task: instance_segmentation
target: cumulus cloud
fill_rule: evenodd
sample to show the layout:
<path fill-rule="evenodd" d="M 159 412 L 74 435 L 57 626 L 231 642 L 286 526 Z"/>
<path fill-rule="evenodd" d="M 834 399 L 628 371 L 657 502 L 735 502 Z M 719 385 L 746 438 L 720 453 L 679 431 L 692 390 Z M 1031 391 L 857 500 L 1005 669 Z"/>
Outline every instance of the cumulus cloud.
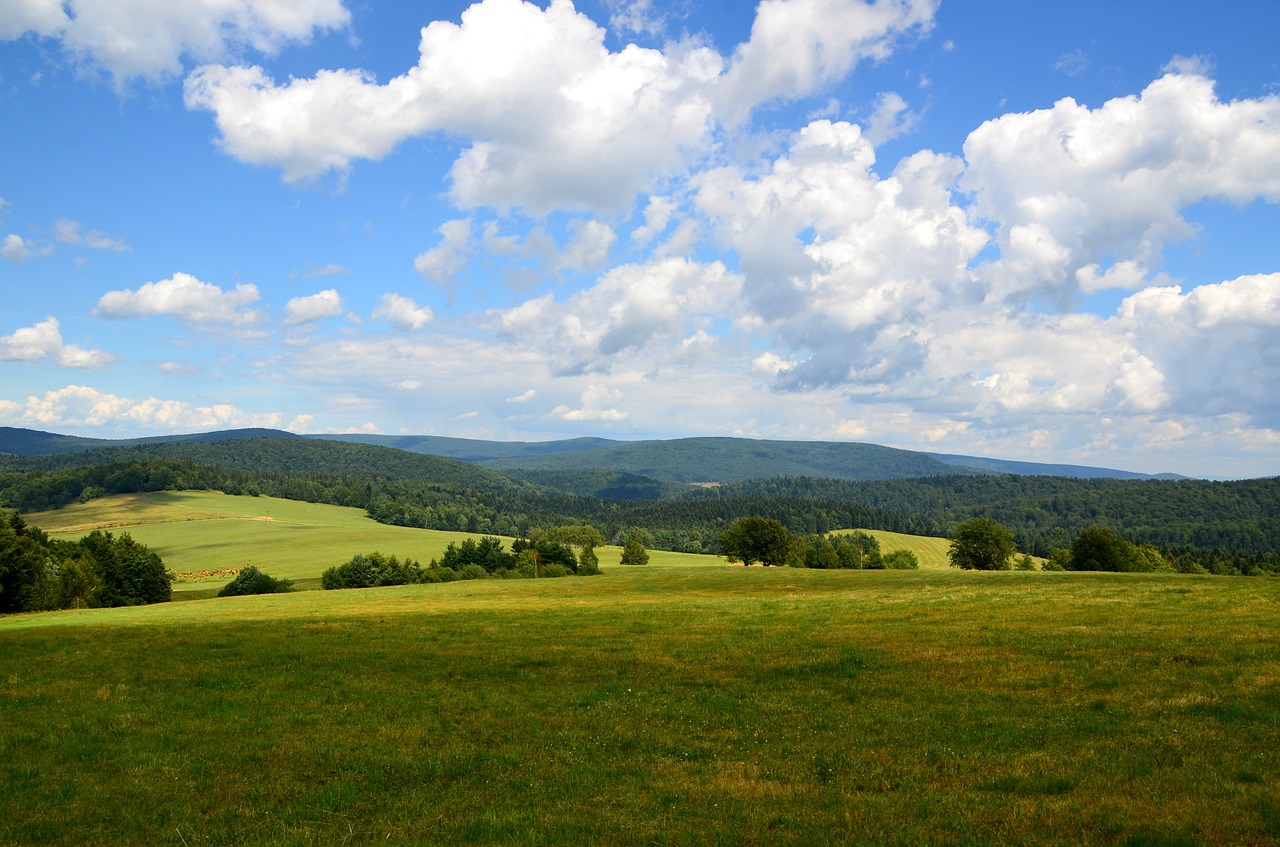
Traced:
<path fill-rule="evenodd" d="M 412 299 L 393 293 L 383 294 L 379 305 L 372 314 L 374 319 L 382 319 L 400 328 L 416 331 L 422 329 L 434 319 L 434 315 L 431 309 L 427 307 L 419 307 Z"/>
<path fill-rule="evenodd" d="M 315 32 L 341 28 L 349 22 L 349 14 L 340 0 L 190 0 L 178 3 L 157 3 L 147 0 L 18 0 L 7 4 L 0 18 L 0 39 L 16 39 L 27 34 L 59 40 L 64 50 L 87 66 L 101 68 L 112 76 L 118 90 L 133 78 L 158 78 L 180 74 L 183 56 L 202 61 L 217 60 L 246 49 L 274 55 L 287 41 L 307 42 Z"/>
<path fill-rule="evenodd" d="M 697 331 L 700 316 L 720 315 L 735 310 L 741 280 L 718 262 L 703 265 L 677 257 L 641 265 L 623 265 L 608 272 L 593 286 L 559 303 L 549 294 L 493 314 L 499 331 L 525 345 L 543 349 L 561 373 L 582 373 L 609 370 L 611 360 L 624 351 L 663 349 L 665 356 L 680 350 L 679 343 Z"/>
<path fill-rule="evenodd" d="M 101 297 L 93 314 L 107 318 L 130 318 L 157 315 L 166 315 L 194 323 L 249 324 L 259 321 L 259 314 L 245 308 L 260 299 L 258 287 L 252 284 L 237 284 L 234 290 L 226 291 L 214 284 L 203 282 L 191 275 L 180 272 L 165 280 L 146 283 L 136 290 L 120 290 L 108 292 Z"/>
<path fill-rule="evenodd" d="M 0 245 L 0 253 L 6 260 L 19 263 L 23 263 L 31 259 L 51 255 L 54 248 L 52 244 L 37 244 L 27 240 L 16 234 L 8 234 Z"/>
<path fill-rule="evenodd" d="M 183 401 L 158 399 L 154 396 L 139 400 L 99 391 L 89 386 L 71 385 L 48 392 L 41 396 L 30 395 L 24 401 L 0 400 L 0 420 L 8 425 L 63 429 L 84 427 L 133 429 L 140 428 L 176 432 L 245 427 L 279 427 L 282 417 L 279 413 L 249 414 L 228 403 L 199 406 Z"/>
<path fill-rule="evenodd" d="M 612 228 L 600 221 L 591 219 L 580 219 L 569 222 L 570 240 L 560 256 L 559 265 L 562 269 L 581 270 L 597 269 L 606 263 L 609 252 L 616 240 L 616 235 Z"/>
<path fill-rule="evenodd" d="M 847 75 L 859 61 L 885 58 L 904 34 L 931 30 L 938 0 L 881 0 L 873 3 L 862 0 L 763 0 L 759 3 L 749 40 L 737 48 L 717 95 L 719 112 L 731 123 L 741 122 L 756 105 L 778 98 L 793 99 L 808 95 Z"/>
<path fill-rule="evenodd" d="M 8 336 L 0 337 L 0 361 L 37 361 L 49 359 L 61 366 L 79 368 L 98 369 L 115 360 L 114 356 L 100 350 L 87 349 L 63 342 L 59 321 L 52 316 L 29 327 L 21 328 Z"/>
<path fill-rule="evenodd" d="M 956 159 L 926 152 L 904 159 L 886 180 L 873 173 L 874 150 L 855 124 L 815 121 L 794 136 L 789 153 L 758 178 L 733 167 L 710 172 L 699 181 L 697 204 L 715 223 L 722 239 L 738 253 L 744 273 L 743 293 L 761 327 L 772 329 L 792 351 L 809 353 L 802 363 L 778 376 L 795 388 L 853 381 L 877 383 L 900 370 L 917 366 L 922 352 L 918 329 L 927 323 L 925 318 L 973 299 L 968 265 L 990 240 L 986 232 L 970 224 L 965 211 L 952 203 L 952 189 L 964 166 Z"/>
<path fill-rule="evenodd" d="M 1148 85 L 1140 95 L 1114 99 L 1093 110 L 1067 97 L 1046 110 L 1006 115 L 982 124 L 964 143 L 967 164 L 961 185 L 973 195 L 975 211 L 995 224 L 1002 255 L 983 270 L 993 299 L 1024 301 L 1036 296 L 1068 309 L 1078 292 L 1123 284 L 1135 290 L 1160 260 L 1165 244 L 1194 235 L 1181 210 L 1208 198 L 1244 204 L 1257 198 L 1280 202 L 1280 96 L 1224 102 L 1217 98 L 1212 80 L 1198 74 L 1173 71 Z M 1117 257 L 1125 264 L 1113 269 L 1107 257 Z"/>
<path fill-rule="evenodd" d="M 1280 274 L 1248 275 L 1220 283 L 1198 286 L 1184 293 L 1179 286 L 1153 287 L 1136 293 L 1124 301 L 1114 322 L 1131 336 L 1133 343 L 1165 377 L 1164 386 L 1173 409 L 1184 414 L 1224 414 L 1241 411 L 1256 424 L 1280 429 L 1280 402 L 1274 390 L 1280 375 Z"/>
<path fill-rule="evenodd" d="M 343 314 L 344 308 L 342 298 L 335 289 L 328 289 L 312 295 L 289 299 L 285 307 L 285 323 L 292 325 L 317 321 Z"/>
<path fill-rule="evenodd" d="M 670 198 L 655 196 L 649 198 L 643 213 L 645 223 L 631 232 L 631 238 L 632 242 L 639 245 L 647 244 L 665 231 L 676 209 L 676 205 Z"/>
<path fill-rule="evenodd" d="M 538 214 L 556 208 L 625 209 L 650 180 L 680 165 L 687 150 L 701 150 L 708 142 L 711 111 L 709 89 L 719 75 L 721 59 L 710 49 L 689 46 L 667 53 L 631 45 L 616 53 L 604 47 L 604 31 L 566 0 L 553 0 L 545 10 L 521 0 L 482 0 L 463 12 L 460 24 L 436 20 L 422 30 L 419 65 L 383 84 L 364 71 L 329 71 L 279 84 L 258 67 L 203 66 L 186 79 L 187 107 L 213 111 L 224 150 L 242 161 L 279 167 L 288 182 L 306 182 L 331 171 L 343 174 L 357 159 L 380 159 L 405 138 L 439 130 L 473 139 L 451 170 L 454 200 L 464 206 L 522 207 Z"/>
<path fill-rule="evenodd" d="M 896 92 L 884 92 L 877 97 L 875 109 L 867 121 L 864 136 L 876 147 L 887 141 L 910 132 L 919 120 L 919 115 L 911 110 L 908 103 Z"/>
<path fill-rule="evenodd" d="M 472 223 L 470 219 L 456 219 L 445 222 L 438 229 L 442 239 L 438 245 L 420 254 L 414 261 L 415 270 L 429 280 L 442 284 L 449 284 L 455 275 L 465 267 L 471 250 L 472 232 Z"/>
<path fill-rule="evenodd" d="M 625 420 L 628 416 L 627 412 L 615 407 L 623 399 L 620 391 L 601 386 L 591 385 L 580 397 L 581 405 L 577 408 L 572 408 L 566 405 L 560 405 L 554 408 L 548 416 L 554 419 L 571 422 L 597 421 L 604 422 L 615 422 Z"/>

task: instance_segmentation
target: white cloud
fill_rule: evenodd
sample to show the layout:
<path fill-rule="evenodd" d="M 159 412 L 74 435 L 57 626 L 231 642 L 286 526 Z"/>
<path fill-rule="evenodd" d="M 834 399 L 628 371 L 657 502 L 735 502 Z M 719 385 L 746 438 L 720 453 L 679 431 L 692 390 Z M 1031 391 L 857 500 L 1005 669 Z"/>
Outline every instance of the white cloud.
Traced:
<path fill-rule="evenodd" d="M 611 361 L 625 351 L 647 351 L 665 356 L 678 354 L 680 347 L 672 347 L 695 331 L 700 317 L 735 311 L 741 280 L 718 262 L 705 265 L 675 258 L 642 265 L 624 265 L 608 271 L 595 285 L 558 304 L 550 294 L 494 314 L 498 329 L 524 346 L 542 349 L 560 373 L 583 373 L 609 370 Z"/>
<path fill-rule="evenodd" d="M 506 398 L 506 402 L 516 404 L 521 404 L 529 402 L 537 397 L 538 393 L 535 389 L 529 389 L 518 395 Z"/>
<path fill-rule="evenodd" d="M 643 213 L 645 223 L 631 232 L 631 242 L 640 245 L 647 244 L 665 231 L 676 209 L 676 204 L 667 197 L 653 196 L 649 200 Z"/>
<path fill-rule="evenodd" d="M 414 261 L 415 270 L 429 280 L 442 284 L 449 284 L 455 275 L 465 267 L 471 248 L 471 237 L 472 223 L 471 219 L 457 219 L 444 222 L 437 230 L 442 236 L 440 244 L 421 254 Z"/>
<path fill-rule="evenodd" d="M 63 340 L 59 321 L 52 316 L 32 326 L 18 329 L 9 336 L 0 337 L 0 361 L 37 361 L 47 358 L 64 367 L 98 369 L 115 360 L 114 356 L 100 350 L 85 349 L 72 344 L 66 344 Z"/>
<path fill-rule="evenodd" d="M 1078 76 L 1087 70 L 1090 63 L 1087 55 L 1080 48 L 1063 54 L 1054 64 L 1054 68 L 1070 76 Z"/>
<path fill-rule="evenodd" d="M 28 396 L 24 402 L 5 400 L 0 402 L 0 420 L 9 425 L 64 429 L 85 427 L 134 429 L 139 428 L 171 432 L 195 431 L 256 426 L 279 427 L 282 417 L 279 413 L 249 414 L 228 403 L 199 406 L 183 401 L 162 400 L 153 396 L 141 401 L 78 385 L 70 385 L 63 388 L 46 392 L 43 396 Z"/>
<path fill-rule="evenodd" d="M 1163 390 L 1169 395 L 1171 409 L 1183 414 L 1215 414 L 1240 413 L 1260 425 L 1280 429 L 1280 402 L 1275 389 L 1280 377 L 1280 273 L 1246 276 L 1216 284 L 1199 286 L 1183 293 L 1179 287 L 1151 287 L 1126 298 L 1114 323 L 1129 334 L 1136 349 L 1164 376 Z"/>
<path fill-rule="evenodd" d="M 8 0 L 0 17 L 0 39 L 11 40 L 19 38 L 29 32 L 42 36 L 54 36 L 61 32 L 69 21 L 62 0 Z"/>
<path fill-rule="evenodd" d="M 24 239 L 16 234 L 8 234 L 0 245 L 0 253 L 6 260 L 19 263 L 23 263 L 33 258 L 45 257 L 52 254 L 54 248 L 52 244 L 38 245 Z"/>
<path fill-rule="evenodd" d="M 82 233 L 83 224 L 77 221 L 66 219 L 59 219 L 54 226 L 54 239 L 61 243 L 75 245 L 82 244 L 93 249 L 99 249 L 110 250 L 114 252 L 130 252 L 131 248 L 120 239 L 106 234 L 98 230 L 91 230 L 87 233 Z"/>
<path fill-rule="evenodd" d="M 682 164 L 686 151 L 703 149 L 708 142 L 711 113 L 708 90 L 720 72 L 720 58 L 708 49 L 687 46 L 667 53 L 630 46 L 615 54 L 604 47 L 604 31 L 565 0 L 553 0 L 545 10 L 520 0 L 482 0 L 463 12 L 460 24 L 436 20 L 423 29 L 418 66 L 382 85 L 364 71 L 325 71 L 277 85 L 261 68 L 207 65 L 186 79 L 187 107 L 214 111 L 224 151 L 243 161 L 279 167 L 288 182 L 305 182 L 332 171 L 343 174 L 356 159 L 380 159 L 405 138 L 440 130 L 474 140 L 452 167 L 453 196 L 461 206 L 523 207 L 538 214 L 554 208 L 624 209 L 652 179 Z"/>
<path fill-rule="evenodd" d="M 898 40 L 911 31 L 925 32 L 931 29 L 938 4 L 937 0 L 883 0 L 871 4 L 862 0 L 763 0 L 759 3 L 749 41 L 738 47 L 718 93 L 719 111 L 731 123 L 742 121 L 755 106 L 776 98 L 792 99 L 818 92 L 822 87 L 846 76 L 859 61 L 885 58 Z"/>
<path fill-rule="evenodd" d="M 379 305 L 372 314 L 373 319 L 382 319 L 400 328 L 416 331 L 422 329 L 434 319 L 434 315 L 431 309 L 427 307 L 419 307 L 412 299 L 393 293 L 383 294 Z"/>
<path fill-rule="evenodd" d="M 620 391 L 601 386 L 591 385 L 580 397 L 581 407 L 571 408 L 566 405 L 559 405 L 550 412 L 549 418 L 571 422 L 587 422 L 591 421 L 614 422 L 625 420 L 628 416 L 627 412 L 615 407 L 623 399 Z"/>
<path fill-rule="evenodd" d="M 308 41 L 315 32 L 345 27 L 350 17 L 340 0 L 189 0 L 159 3 L 146 0 L 9 0 L 0 19 L 0 39 L 16 39 L 27 33 L 59 40 L 65 50 L 83 64 L 101 68 L 112 76 L 118 91 L 132 78 L 158 78 L 180 74 L 183 56 L 202 61 L 218 60 L 248 48 L 271 55 L 289 41 Z"/>
<path fill-rule="evenodd" d="M 1257 198 L 1280 202 L 1280 96 L 1224 102 L 1216 97 L 1212 80 L 1196 74 L 1172 72 L 1149 84 L 1141 95 L 1115 99 L 1094 110 L 1065 98 L 1046 110 L 1004 116 L 987 122 L 970 134 L 964 146 L 967 167 L 961 184 L 974 195 L 974 210 L 996 225 L 1002 257 L 983 270 L 993 298 L 1014 302 L 1040 297 L 1068 309 L 1079 292 L 1122 283 L 1136 287 L 1160 260 L 1165 244 L 1195 234 L 1180 210 L 1208 198 L 1244 204 Z M 1113 270 L 1107 257 L 1119 257 L 1125 264 Z"/>
<path fill-rule="evenodd" d="M 905 100 L 897 92 L 884 92 L 877 97 L 875 111 L 867 120 L 864 135 L 874 146 L 879 146 L 887 141 L 910 132 L 919 120 L 919 115 L 911 110 Z"/>
<path fill-rule="evenodd" d="M 597 269 L 607 262 L 609 252 L 616 240 L 616 235 L 612 228 L 600 221 L 591 219 L 580 219 L 569 222 L 570 240 L 558 259 L 560 269 L 585 270 Z"/>
<path fill-rule="evenodd" d="M 289 299 L 285 307 L 285 323 L 291 325 L 318 321 L 343 314 L 344 308 L 342 298 L 335 289 L 328 289 L 312 295 Z"/>
<path fill-rule="evenodd" d="M 124 290 L 110 291 L 101 297 L 94 314 L 105 318 L 129 318 L 156 315 L 168 315 L 193 323 L 251 324 L 259 320 L 257 313 L 244 308 L 260 299 L 256 285 L 240 283 L 231 291 L 225 291 L 213 284 L 203 282 L 188 274 L 179 272 L 169 279 L 146 283 L 136 290 Z"/>
<path fill-rule="evenodd" d="M 903 370 L 918 366 L 921 352 L 919 331 L 932 316 L 973 300 L 968 265 L 989 240 L 986 233 L 970 224 L 964 211 L 951 203 L 951 189 L 963 166 L 957 159 L 924 152 L 903 160 L 886 180 L 871 172 L 875 153 L 856 125 L 818 120 L 793 137 L 790 152 L 757 178 L 732 167 L 709 172 L 698 183 L 697 204 L 715 223 L 722 238 L 739 254 L 745 299 L 760 328 L 772 329 L 793 351 L 808 353 L 798 365 L 779 374 L 793 388 L 858 381 L 875 385 Z"/>
<path fill-rule="evenodd" d="M 669 8 L 659 12 L 654 6 L 652 0 L 605 0 L 611 11 L 610 26 L 623 31 L 647 35 L 651 37 L 661 35 L 667 27 L 668 18 L 671 13 Z"/>
<path fill-rule="evenodd" d="M 334 275 L 343 275 L 352 273 L 350 269 L 340 264 L 332 263 L 309 268 L 304 275 L 304 278 L 310 279 Z"/>

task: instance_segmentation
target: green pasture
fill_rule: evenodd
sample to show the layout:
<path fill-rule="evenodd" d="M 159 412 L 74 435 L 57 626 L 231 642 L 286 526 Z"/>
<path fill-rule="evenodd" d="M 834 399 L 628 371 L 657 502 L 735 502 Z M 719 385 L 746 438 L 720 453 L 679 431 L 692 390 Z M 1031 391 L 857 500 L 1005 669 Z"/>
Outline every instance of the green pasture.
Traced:
<path fill-rule="evenodd" d="M 734 845 L 1275 845 L 1280 833 L 1280 580 L 1160 575 L 842 571 L 776 568 L 614 566 L 594 578 L 475 582 L 203 600 L 146 607 L 25 614 L 0 620 L 0 844 L 295 845 L 357 844 Z"/>
<path fill-rule="evenodd" d="M 475 536 L 459 533 L 388 526 L 369 519 L 361 509 L 261 497 L 231 496 L 215 492 L 157 492 L 107 497 L 55 511 L 28 515 L 27 520 L 55 537 L 78 538 L 95 529 L 127 533 L 157 552 L 174 573 L 195 573 L 243 567 L 251 563 L 275 577 L 299 580 L 299 587 L 312 587 L 326 568 L 343 563 L 357 553 L 379 552 L 418 560 L 423 564 L 440 557 L 449 543 Z M 232 576 L 177 580 L 174 584 L 175 595 L 205 595 L 227 583 Z M 651 566 L 700 563 L 725 565 L 718 557 L 651 551 Z M 603 565 L 618 564 L 621 547 L 602 547 L 597 552 Z"/>
<path fill-rule="evenodd" d="M 275 577 L 297 580 L 300 587 L 313 587 L 325 569 L 345 562 L 355 554 L 376 551 L 426 562 L 441 556 L 448 544 L 468 538 L 467 534 L 389 526 L 372 521 L 359 509 L 262 497 L 231 496 L 216 492 L 156 492 L 111 496 L 49 512 L 27 515 L 28 520 L 56 537 L 76 539 L 95 529 L 128 533 L 157 552 L 174 573 L 200 573 L 255 565 Z M 946 569 L 947 540 L 873 531 L 885 552 L 899 548 L 915 550 L 923 568 Z M 720 557 L 651 550 L 649 567 L 728 564 Z M 178 598 L 210 595 L 233 577 L 180 578 L 173 587 Z M 616 565 L 621 557 L 621 547 L 604 547 L 596 551 L 603 566 Z"/>

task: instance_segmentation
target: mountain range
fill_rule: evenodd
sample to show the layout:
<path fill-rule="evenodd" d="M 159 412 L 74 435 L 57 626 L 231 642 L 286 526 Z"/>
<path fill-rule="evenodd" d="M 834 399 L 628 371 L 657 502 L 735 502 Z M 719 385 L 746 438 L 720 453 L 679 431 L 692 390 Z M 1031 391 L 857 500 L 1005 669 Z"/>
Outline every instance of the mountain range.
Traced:
<path fill-rule="evenodd" d="M 607 472 L 615 484 L 630 486 L 667 483 L 720 484 L 760 478 L 812 477 L 859 481 L 904 479 L 953 475 L 1008 474 L 1096 479 L 1178 479 L 1172 474 L 1151 475 L 1100 467 L 1039 463 L 905 450 L 866 443 L 783 441 L 720 437 L 635 441 L 583 438 L 540 442 L 492 441 L 425 435 L 404 436 L 348 434 L 301 435 L 273 429 L 243 429 L 131 439 L 97 439 L 20 428 L 0 427 L 0 454 L 31 456 L 150 445 L 208 443 L 253 438 L 317 439 L 381 446 L 419 454 L 453 459 L 515 475 L 533 482 L 574 489 L 573 480 L 585 474 Z"/>

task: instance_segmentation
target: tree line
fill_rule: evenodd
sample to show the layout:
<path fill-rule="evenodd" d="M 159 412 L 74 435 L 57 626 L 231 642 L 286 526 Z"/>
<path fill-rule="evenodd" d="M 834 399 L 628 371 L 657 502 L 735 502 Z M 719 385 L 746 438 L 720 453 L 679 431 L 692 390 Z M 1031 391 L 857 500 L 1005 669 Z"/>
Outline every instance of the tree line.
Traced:
<path fill-rule="evenodd" d="M 126 534 L 117 535 L 96 530 L 77 541 L 52 540 L 42 530 L 27 523 L 17 511 L 0 512 L 0 613 L 78 608 L 138 605 L 169 601 L 173 577 L 159 556 Z"/>
<path fill-rule="evenodd" d="M 57 507 L 111 493 L 163 490 L 205 489 L 359 507 L 380 523 L 521 538 L 537 527 L 578 524 L 594 526 L 610 543 L 620 543 L 628 527 L 643 527 L 650 535 L 647 548 L 722 555 L 721 534 L 745 514 L 776 520 L 795 535 L 815 535 L 857 527 L 945 538 L 959 522 L 987 516 L 1012 530 L 1018 548 L 1042 559 L 1069 547 L 1081 532 L 1094 526 L 1108 529 L 1134 544 L 1154 546 L 1164 557 L 1223 573 L 1280 573 L 1280 478 L 1233 482 L 1076 479 L 1058 477 L 964 476 L 857 482 L 802 478 L 752 480 L 705 489 L 680 489 L 657 500 L 614 500 L 560 491 L 458 462 L 363 445 L 288 439 L 250 439 L 207 444 L 125 448 L 29 458 L 0 457 L 0 505 L 28 512 Z"/>

